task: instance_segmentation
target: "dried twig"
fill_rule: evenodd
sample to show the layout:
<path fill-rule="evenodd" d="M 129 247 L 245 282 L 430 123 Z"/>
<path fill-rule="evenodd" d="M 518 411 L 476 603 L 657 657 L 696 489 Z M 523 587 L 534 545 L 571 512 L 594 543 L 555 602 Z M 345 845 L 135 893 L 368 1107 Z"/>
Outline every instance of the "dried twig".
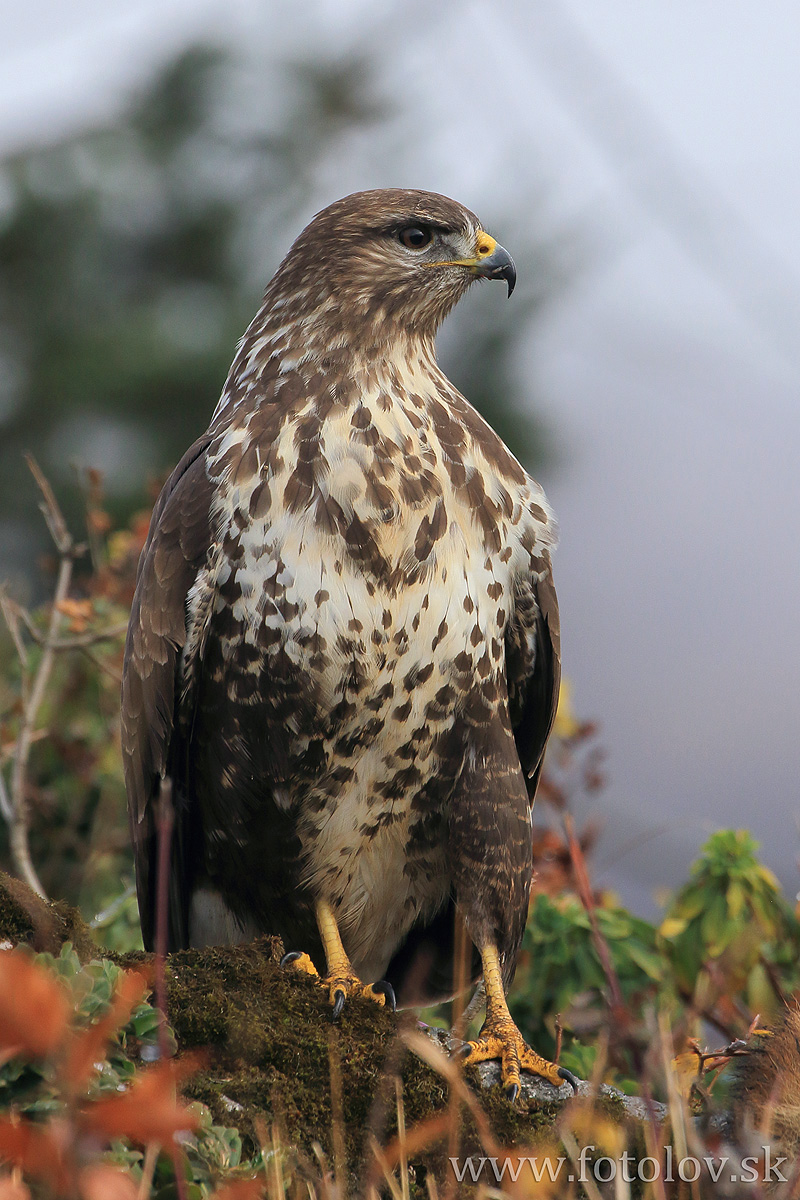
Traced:
<path fill-rule="evenodd" d="M 4 589 L 0 589 L 0 608 L 14 644 L 18 657 L 23 668 L 23 682 L 26 682 L 25 669 L 28 665 L 28 654 L 19 626 L 20 622 L 21 608 L 7 594 Z"/>
<path fill-rule="evenodd" d="M 696 1038 L 687 1038 L 687 1044 L 690 1052 L 695 1054 L 698 1061 L 697 1074 L 698 1082 L 702 1080 L 704 1089 L 710 1091 L 723 1071 L 733 1058 L 745 1056 L 750 1052 L 746 1041 L 742 1039 L 735 1039 L 726 1046 L 716 1050 L 702 1050 Z M 759 1017 L 757 1016 L 752 1023 L 748 1034 L 748 1038 L 759 1028 Z M 711 1079 L 705 1079 L 710 1073 Z"/>
<path fill-rule="evenodd" d="M 566 812 L 564 819 L 566 833 L 580 898 L 590 922 L 593 942 L 607 982 L 610 1012 L 615 1024 L 624 1031 L 629 1030 L 629 1011 L 623 997 L 618 975 L 614 966 L 608 944 L 599 926 L 594 898 L 591 887 L 585 858 L 575 831 L 572 815 Z M 628 1037 L 628 1041 L 634 1065 L 642 1084 L 642 1096 L 649 1118 L 648 1125 L 656 1126 L 656 1111 L 651 1089 L 645 1072 L 641 1049 L 634 1038 Z M 657 1188 L 663 1192 L 663 1184 L 656 1183 Z"/>
<path fill-rule="evenodd" d="M 174 810 L 172 798 L 172 784 L 169 776 L 164 776 L 160 782 L 156 810 L 157 850 L 155 945 L 155 989 L 156 1003 L 160 1011 L 159 1036 L 159 1048 L 162 1061 L 170 1056 L 167 1036 L 167 995 L 165 966 L 169 940 L 169 889 L 170 865 L 174 824 Z"/>
<path fill-rule="evenodd" d="M 476 986 L 473 996 L 465 1008 L 461 1018 L 461 1023 L 462 1031 L 465 1033 L 469 1026 L 476 1017 L 486 1002 L 485 986 L 482 978 Z"/>
<path fill-rule="evenodd" d="M 596 907 L 592 893 L 583 852 L 576 834 L 572 817 L 568 812 L 564 819 L 568 843 L 579 891 L 579 895 L 590 922 L 593 942 L 607 982 L 612 1010 L 619 1014 L 625 1009 L 625 1005 L 618 977 L 607 942 L 600 929 L 596 913 Z"/>
<path fill-rule="evenodd" d="M 0 600 L 8 624 L 10 615 L 24 624 L 32 640 L 41 647 L 48 645 L 51 650 L 59 652 L 85 649 L 116 638 L 127 631 L 127 621 L 121 622 L 99 631 L 89 631 L 64 638 L 55 638 L 48 643 L 47 636 L 41 633 L 29 612 L 22 606 L 7 596 L 3 596 Z M 6 616 L 6 607 L 10 614 Z"/>
<path fill-rule="evenodd" d="M 99 672 L 106 675 L 117 684 L 121 686 L 122 680 L 122 672 L 104 661 L 86 647 L 81 647 L 80 651 L 83 656 L 88 659 Z"/>
<path fill-rule="evenodd" d="M 331 1098 L 331 1127 L 335 1182 L 338 1194 L 344 1196 L 347 1171 L 346 1143 L 344 1117 L 341 1067 L 335 1031 L 331 1028 L 328 1033 L 328 1046 Z"/>
<path fill-rule="evenodd" d="M 4 777 L 0 769 L 0 813 L 5 821 L 10 825 L 13 818 L 13 806 L 6 786 Z"/>
<path fill-rule="evenodd" d="M 28 611 L 0 589 L 0 609 L 13 641 L 21 668 L 21 710 L 16 741 L 10 746 L 4 747 L 0 760 L 0 813 L 8 825 L 11 856 L 15 871 L 33 890 L 46 899 L 45 892 L 32 861 L 29 842 L 30 824 L 29 761 L 32 745 L 46 734 L 36 727 L 57 654 L 76 650 L 91 658 L 99 668 L 117 678 L 113 669 L 93 655 L 92 647 L 119 637 L 125 630 L 125 624 L 119 623 L 102 630 L 90 630 L 65 637 L 60 635 L 62 623 L 70 614 L 69 592 L 75 559 L 85 552 L 86 547 L 74 541 L 52 489 L 34 458 L 27 454 L 26 461 L 41 494 L 40 508 L 59 556 L 56 582 L 45 630 L 41 629 Z M 26 638 L 42 650 L 34 671 L 32 667 Z M 3 760 L 11 762 L 10 779 L 2 775 Z"/>
<path fill-rule="evenodd" d="M 175 820 L 171 778 L 167 775 L 161 779 L 156 809 L 157 850 L 155 949 L 155 973 L 154 988 L 157 1007 L 161 1011 L 158 1034 L 159 1053 L 162 1061 L 166 1061 L 170 1054 L 167 1031 L 168 1009 L 167 1005 L 166 960 L 169 942 L 169 883 L 173 833 Z M 184 1170 L 183 1152 L 176 1142 L 171 1148 L 176 1188 L 179 1200 L 187 1200 L 187 1191 Z"/>
<path fill-rule="evenodd" d="M 15 870 L 40 897 L 47 898 L 31 858 L 29 839 L 30 816 L 28 790 L 28 764 L 31 747 L 36 735 L 36 722 L 53 666 L 62 618 L 61 606 L 67 598 L 71 580 L 74 560 L 80 548 L 75 545 L 50 485 L 33 457 L 27 454 L 26 460 L 42 495 L 40 508 L 59 555 L 58 573 L 46 632 L 40 642 L 42 653 L 32 679 L 29 675 L 28 657 L 21 639 L 20 624 L 21 610 L 4 595 L 0 606 L 19 655 L 23 678 L 22 712 L 11 772 L 10 791 L 3 785 L 2 808 L 9 825 L 10 850 Z"/>

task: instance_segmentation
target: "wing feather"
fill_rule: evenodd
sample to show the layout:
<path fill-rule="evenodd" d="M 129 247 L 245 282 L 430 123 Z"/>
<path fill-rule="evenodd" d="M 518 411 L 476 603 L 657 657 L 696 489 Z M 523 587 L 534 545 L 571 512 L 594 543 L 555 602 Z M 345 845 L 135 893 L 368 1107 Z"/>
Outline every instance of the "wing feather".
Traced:
<path fill-rule="evenodd" d="M 188 798 L 182 785 L 185 776 L 183 738 L 176 722 L 177 683 L 180 654 L 187 636 L 186 598 L 206 560 L 211 542 L 210 515 L 212 488 L 205 469 L 205 453 L 211 439 L 206 434 L 190 448 L 166 482 L 153 511 L 148 538 L 141 555 L 126 644 L 123 671 L 121 721 L 123 760 L 136 869 L 137 890 L 145 945 L 151 949 L 155 932 L 156 803 L 161 779 L 168 773 L 172 778 L 176 820 L 173 839 L 169 905 L 169 946 L 185 944 L 187 933 L 189 823 Z"/>
<path fill-rule="evenodd" d="M 516 744 L 532 803 L 537 789 L 546 745 L 556 716 L 561 676 L 560 636 L 560 619 L 549 554 L 546 550 L 539 560 L 538 580 L 532 582 L 531 589 L 519 601 L 506 638 L 506 672 L 511 718 Z"/>

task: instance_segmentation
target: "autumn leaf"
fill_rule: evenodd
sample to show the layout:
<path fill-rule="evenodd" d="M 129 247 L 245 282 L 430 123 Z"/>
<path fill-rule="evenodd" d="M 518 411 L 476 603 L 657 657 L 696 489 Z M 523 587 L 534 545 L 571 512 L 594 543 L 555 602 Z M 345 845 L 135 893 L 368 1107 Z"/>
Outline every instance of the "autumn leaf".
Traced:
<path fill-rule="evenodd" d="M 101 535 L 108 532 L 113 524 L 110 515 L 102 509 L 92 508 L 87 511 L 86 516 L 87 524 L 91 532 Z"/>
<path fill-rule="evenodd" d="M 265 1192 L 265 1182 L 263 1177 L 250 1177 L 252 1178 L 231 1180 L 220 1185 L 211 1196 L 209 1200 L 258 1200 Z"/>
<path fill-rule="evenodd" d="M 121 1169 L 105 1163 L 96 1163 L 85 1167 L 79 1172 L 78 1187 L 82 1200 L 137 1200 L 138 1192 L 137 1184 L 129 1174 Z M 0 1194 L 0 1200 L 4 1199 Z"/>
<path fill-rule="evenodd" d="M 690 1095 L 693 1087 L 698 1081 L 701 1063 L 700 1057 L 692 1051 L 686 1051 L 679 1054 L 672 1059 L 672 1067 L 681 1094 L 686 1100 Z"/>
<path fill-rule="evenodd" d="M 146 1071 L 140 1072 L 132 1086 L 125 1093 L 100 1100 L 86 1107 L 81 1115 L 82 1124 L 92 1132 L 103 1135 L 108 1138 L 126 1137 L 143 1144 L 155 1142 L 163 1146 L 171 1143 L 175 1133 L 183 1130 L 194 1131 L 199 1123 L 198 1115 L 176 1100 L 177 1071 L 174 1063 L 167 1062 L 155 1065 Z"/>
<path fill-rule="evenodd" d="M 74 632 L 80 633 L 85 631 L 93 615 L 93 605 L 91 600 L 78 600 L 66 598 L 56 605 L 57 610 L 69 620 L 70 629 Z"/>
<path fill-rule="evenodd" d="M 20 1180 L 10 1175 L 0 1177 L 0 1200 L 30 1200 L 30 1192 L 26 1185 Z"/>
<path fill-rule="evenodd" d="M 383 1159 L 389 1168 L 394 1170 L 403 1159 L 445 1138 L 452 1126 L 452 1116 L 450 1112 L 444 1111 L 419 1122 L 408 1130 L 403 1138 L 396 1137 L 383 1149 Z"/>
<path fill-rule="evenodd" d="M 37 964 L 26 954 L 15 951 L 0 952 L 0 1047 L 15 1054 L 24 1054 L 34 1058 L 45 1057 L 54 1051 L 64 1040 L 70 1017 L 70 1004 L 64 986 L 53 974 Z"/>
<path fill-rule="evenodd" d="M 682 934 L 686 929 L 688 925 L 688 920 L 684 918 L 674 917 L 667 917 L 662 922 L 658 930 L 659 935 L 668 940 L 676 937 Z"/>
<path fill-rule="evenodd" d="M 0 1123 L 0 1158 L 36 1178 L 46 1179 L 57 1191 L 64 1191 L 70 1174 L 66 1160 L 72 1143 L 71 1129 L 64 1121 L 52 1120 L 45 1125 L 38 1125 L 15 1118 L 1 1118 Z"/>

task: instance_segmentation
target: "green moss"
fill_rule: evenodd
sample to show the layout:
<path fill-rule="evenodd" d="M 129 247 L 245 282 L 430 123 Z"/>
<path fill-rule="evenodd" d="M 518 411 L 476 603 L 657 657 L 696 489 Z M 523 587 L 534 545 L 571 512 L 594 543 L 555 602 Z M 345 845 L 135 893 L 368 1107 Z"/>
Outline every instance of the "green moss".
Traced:
<path fill-rule="evenodd" d="M 342 1133 L 349 1176 L 354 1187 L 362 1177 L 372 1134 L 385 1146 L 397 1131 L 396 1079 L 401 1077 L 404 1115 L 407 1129 L 446 1110 L 450 1102 L 448 1085 L 439 1074 L 406 1049 L 401 1034 L 417 1027 L 414 1013 L 394 1015 L 367 999 L 349 999 L 339 1021 L 333 1025 L 327 996 L 316 979 L 280 965 L 283 948 L 278 939 L 263 938 L 247 945 L 185 950 L 167 957 L 168 1014 L 181 1054 L 194 1060 L 183 1087 L 186 1097 L 206 1103 L 216 1124 L 237 1127 L 243 1139 L 244 1157 L 252 1155 L 277 1122 L 283 1144 L 312 1162 L 315 1142 L 333 1163 L 334 1126 Z M 46 926 L 49 941 L 72 940 L 85 948 L 88 931 L 72 909 L 45 903 L 0 883 L 0 920 L 12 941 L 39 942 Z M 504 1147 L 528 1147 L 547 1138 L 562 1107 L 524 1099 L 512 1106 L 499 1086 L 481 1091 L 481 1106 L 497 1142 Z M 447 1144 L 440 1140 L 415 1153 L 411 1162 L 423 1196 L 425 1172 L 432 1170 L 440 1183 L 448 1178 Z M 485 1154 L 473 1117 L 465 1105 L 460 1106 L 458 1154 Z M 625 1121 L 621 1099 L 603 1096 L 600 1105 L 614 1120 Z M 141 952 L 113 958 L 124 967 L 153 961 Z M 340 1107 L 332 1101 L 332 1078 L 339 1080 Z M 477 1071 L 467 1070 L 466 1079 L 480 1089 Z M 98 955 L 89 938 L 90 957 Z"/>
<path fill-rule="evenodd" d="M 401 1032 L 416 1025 L 412 1014 L 393 1015 L 367 999 L 349 999 L 340 1020 L 333 1025 L 327 998 L 315 979 L 279 966 L 282 948 L 278 940 L 266 938 L 245 946 L 185 951 L 170 956 L 168 970 L 170 1019 L 183 1054 L 202 1050 L 202 1066 L 185 1082 L 185 1095 L 207 1104 L 218 1123 L 235 1123 L 244 1137 L 246 1154 L 257 1144 L 259 1127 L 268 1130 L 276 1120 L 287 1143 L 311 1158 L 314 1142 L 332 1159 L 335 1111 L 330 1080 L 339 1073 L 341 1097 L 341 1125 L 350 1173 L 357 1178 L 365 1162 L 370 1132 L 385 1144 L 397 1131 L 395 1077 L 401 1077 L 405 1120 L 408 1128 L 446 1109 L 450 1092 L 441 1076 L 403 1048 Z M 550 1129 L 560 1109 L 558 1105 L 510 1104 L 499 1087 L 482 1094 L 482 1105 L 497 1140 L 505 1146 L 527 1145 Z M 479 1134 L 466 1107 L 461 1108 L 460 1145 L 464 1153 L 480 1152 Z M 439 1144 L 416 1156 L 420 1179 L 431 1168 L 441 1179 L 446 1146 Z"/>
<path fill-rule="evenodd" d="M 481 1105 L 488 1118 L 496 1138 L 502 1145 L 512 1147 L 529 1144 L 551 1129 L 563 1107 L 559 1104 L 540 1104 L 535 1101 L 521 1099 L 512 1105 L 499 1084 L 481 1092 Z M 478 1084 L 477 1073 L 469 1071 L 468 1076 L 473 1075 L 476 1088 Z"/>
<path fill-rule="evenodd" d="M 595 1106 L 600 1113 L 616 1124 L 623 1124 L 629 1119 L 625 1109 L 625 1103 L 623 1095 L 618 1093 L 601 1092 L 595 1100 Z"/>
<path fill-rule="evenodd" d="M 68 941 L 73 944 L 82 962 L 98 957 L 99 949 L 78 910 L 63 902 L 50 902 L 43 900 L 24 883 L 0 871 L 0 941 L 9 941 L 15 944 L 27 944 L 38 952 L 46 951 L 58 956 L 61 945 Z"/>
<path fill-rule="evenodd" d="M 29 942 L 33 934 L 33 921 L 30 914 L 17 899 L 13 892 L 13 885 L 16 881 L 11 880 L 5 873 L 0 873 L 0 937 L 4 941 L 9 941 L 15 944 Z"/>

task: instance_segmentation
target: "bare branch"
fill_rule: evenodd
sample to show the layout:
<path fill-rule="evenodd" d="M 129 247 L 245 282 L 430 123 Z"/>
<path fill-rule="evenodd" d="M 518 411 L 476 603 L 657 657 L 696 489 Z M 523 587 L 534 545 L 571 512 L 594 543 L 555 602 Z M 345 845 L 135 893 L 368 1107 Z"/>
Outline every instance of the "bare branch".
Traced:
<path fill-rule="evenodd" d="M 121 622 L 99 631 L 94 631 L 77 634 L 64 638 L 56 638 L 48 642 L 47 637 L 40 632 L 32 621 L 29 614 L 22 610 L 20 614 L 33 640 L 40 646 L 48 645 L 54 651 L 59 652 L 85 649 L 106 641 L 113 640 L 126 632 L 127 628 L 127 622 Z"/>
<path fill-rule="evenodd" d="M 30 856 L 29 837 L 29 809 L 27 789 L 27 771 L 30 749 L 38 714 L 52 670 L 55 653 L 51 643 L 56 640 L 62 618 L 58 606 L 67 596 L 72 573 L 71 538 L 69 549 L 62 554 L 46 637 L 29 696 L 25 705 L 17 743 L 17 753 L 12 767 L 11 790 L 14 813 L 10 831 L 10 847 L 14 864 L 24 880 L 42 897 L 46 895 Z"/>
<path fill-rule="evenodd" d="M 23 669 L 27 668 L 28 662 L 27 649 L 22 638 L 19 626 L 19 622 L 22 615 L 21 607 L 9 597 L 4 588 L 0 588 L 0 608 L 12 639 Z"/>
<path fill-rule="evenodd" d="M 113 640 L 126 632 L 128 622 L 119 622 L 103 630 L 85 632 L 65 638 L 57 638 L 50 641 L 41 633 L 29 611 L 0 590 L 0 607 L 13 636 L 16 631 L 15 644 L 20 657 L 27 653 L 19 633 L 19 623 L 24 624 L 32 640 L 39 646 L 49 645 L 53 651 L 62 651 L 81 650 L 109 640 Z"/>
<path fill-rule="evenodd" d="M 13 819 L 13 808 L 2 771 L 0 769 L 0 812 L 8 825 Z"/>
<path fill-rule="evenodd" d="M 26 454 L 26 460 L 42 495 L 41 509 L 59 555 L 59 568 L 46 633 L 40 642 L 42 653 L 29 690 L 23 697 L 23 708 L 11 773 L 9 837 L 11 854 L 15 869 L 34 891 L 46 899 L 46 895 L 31 858 L 29 840 L 28 764 L 31 747 L 36 736 L 35 726 L 52 670 L 63 616 L 60 607 L 68 596 L 74 559 L 77 550 L 53 491 L 33 456 Z M 18 647 L 21 640 L 18 624 L 24 610 L 5 599 L 3 613 Z M 28 667 L 24 644 L 20 658 L 23 668 Z M 30 631 L 33 622 L 26 618 L 25 623 Z"/>
<path fill-rule="evenodd" d="M 121 686 L 122 682 L 122 672 L 104 661 L 99 657 L 87 646 L 79 647 L 81 653 L 88 659 L 98 671 L 105 674 L 117 684 Z"/>
<path fill-rule="evenodd" d="M 22 710 L 16 744 L 2 756 L 11 759 L 10 789 L 4 779 L 0 780 L 0 812 L 9 825 L 10 848 L 15 871 L 42 897 L 46 897 L 31 858 L 29 842 L 30 813 L 29 809 L 28 768 L 31 746 L 43 734 L 35 729 L 39 712 L 46 693 L 56 654 L 78 649 L 116 678 L 114 670 L 94 659 L 91 648 L 100 643 L 115 639 L 125 631 L 125 625 L 120 623 L 100 631 L 92 630 L 66 637 L 59 636 L 65 618 L 74 561 L 86 549 L 74 541 L 51 486 L 33 456 L 26 454 L 26 460 L 42 497 L 39 505 L 59 556 L 58 572 L 46 627 L 43 633 L 28 611 L 0 589 L 0 609 L 11 634 L 22 668 Z M 32 679 L 29 658 L 23 630 L 42 651 Z"/>
<path fill-rule="evenodd" d="M 18 746 L 17 740 L 0 745 L 0 766 L 13 760 L 17 754 Z M 31 737 L 31 745 L 46 738 L 48 735 L 46 730 L 38 730 L 33 733 Z"/>
<path fill-rule="evenodd" d="M 564 820 L 570 854 L 575 872 L 579 895 L 590 922 L 592 939 L 606 979 L 612 1009 L 619 1014 L 625 1007 L 618 976 L 614 966 L 608 944 L 600 929 L 596 912 L 596 907 L 581 846 L 576 835 L 574 823 L 571 814 L 567 813 Z"/>
<path fill-rule="evenodd" d="M 96 632 L 80 634 L 57 640 L 53 642 L 53 650 L 62 651 L 78 649 L 82 650 L 105 641 L 113 640 L 126 632 L 129 622 L 125 621 Z"/>
<path fill-rule="evenodd" d="M 42 512 L 56 547 L 61 556 L 71 556 L 75 550 L 74 543 L 52 489 L 49 483 L 32 454 L 27 453 L 24 458 L 42 494 L 43 499 L 39 506 Z"/>

